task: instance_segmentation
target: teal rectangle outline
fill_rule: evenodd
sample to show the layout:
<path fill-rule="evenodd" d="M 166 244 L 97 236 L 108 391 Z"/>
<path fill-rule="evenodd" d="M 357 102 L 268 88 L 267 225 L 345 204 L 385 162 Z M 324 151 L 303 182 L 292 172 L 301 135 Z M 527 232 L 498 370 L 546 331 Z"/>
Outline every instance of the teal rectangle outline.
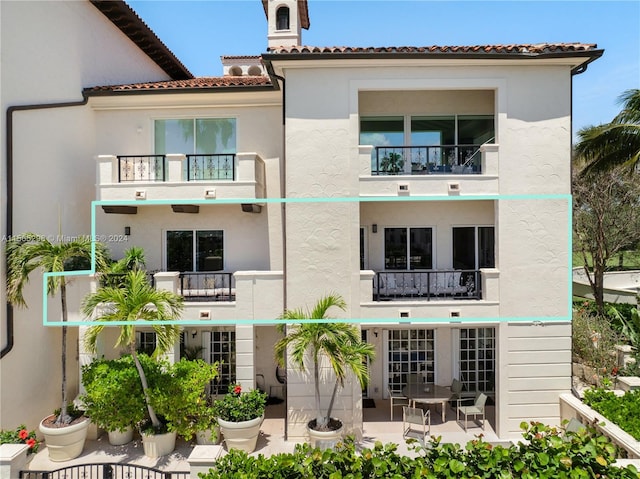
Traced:
<path fill-rule="evenodd" d="M 568 303 L 567 316 L 530 317 L 466 318 L 454 321 L 449 318 L 345 318 L 322 320 L 309 320 L 313 322 L 379 323 L 444 324 L 460 324 L 477 322 L 496 323 L 566 323 L 572 320 L 572 267 L 573 263 L 572 224 L 572 194 L 553 194 L 543 195 L 526 194 L 524 195 L 486 195 L 452 196 L 443 195 L 431 196 L 371 196 L 318 198 L 314 197 L 284 198 L 189 199 L 177 200 L 92 200 L 91 205 L 91 269 L 65 272 L 49 272 L 43 274 L 43 325 L 52 327 L 69 326 L 94 326 L 96 321 L 48 321 L 47 282 L 49 277 L 70 276 L 85 276 L 95 274 L 96 232 L 96 209 L 101 206 L 167 205 L 178 204 L 215 205 L 227 204 L 260 203 L 266 204 L 271 203 L 318 203 L 385 202 L 393 201 L 406 202 L 424 201 L 539 200 L 565 199 L 568 203 Z M 256 324 L 265 325 L 281 323 L 285 320 L 267 319 L 202 320 L 198 319 L 155 322 L 157 321 L 111 321 L 108 326 L 132 325 L 141 326 L 150 326 L 156 324 L 175 324 L 185 326 L 234 325 L 239 324 Z M 286 323 L 295 323 L 298 321 L 291 320 Z"/>

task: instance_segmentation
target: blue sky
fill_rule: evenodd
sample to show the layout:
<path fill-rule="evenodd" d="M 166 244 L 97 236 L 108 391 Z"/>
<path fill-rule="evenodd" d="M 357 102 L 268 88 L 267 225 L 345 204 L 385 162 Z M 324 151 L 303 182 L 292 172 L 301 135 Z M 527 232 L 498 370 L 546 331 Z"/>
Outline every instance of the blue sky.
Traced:
<path fill-rule="evenodd" d="M 575 77 L 573 95 L 574 132 L 581 127 L 610 121 L 620 109 L 616 100 L 622 92 L 631 88 L 640 88 L 640 1 L 490 1 L 362 0 L 309 0 L 310 30 L 303 30 L 303 44 L 317 46 L 417 46 L 571 42 L 594 43 L 605 50 L 603 57 L 591 64 L 586 72 Z M 220 55 L 257 55 L 266 51 L 267 24 L 260 0 L 217 0 L 183 1 L 133 0 L 127 2 L 195 76 L 218 76 L 222 74 Z"/>

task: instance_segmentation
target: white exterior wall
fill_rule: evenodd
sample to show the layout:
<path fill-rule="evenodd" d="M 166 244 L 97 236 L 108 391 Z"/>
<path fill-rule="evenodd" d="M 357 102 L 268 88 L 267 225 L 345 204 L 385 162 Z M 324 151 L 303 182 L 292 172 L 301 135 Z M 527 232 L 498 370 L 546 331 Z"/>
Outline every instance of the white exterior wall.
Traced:
<path fill-rule="evenodd" d="M 399 309 L 407 309 L 405 302 L 392 302 L 386 308 L 360 303 L 353 272 L 358 269 L 359 225 L 367 226 L 370 269 L 381 267 L 383 242 L 370 232 L 370 224 L 378 223 L 378 238 L 389 225 L 422 225 L 435 227 L 437 268 L 450 267 L 450 228 L 454 225 L 496 225 L 496 267 L 500 277 L 497 302 L 481 301 L 464 307 L 472 316 L 499 319 L 536 317 L 568 319 L 569 233 L 568 200 L 538 198 L 542 195 L 562 195 L 570 193 L 570 72 L 566 66 L 439 67 L 421 68 L 415 65 L 371 68 L 338 68 L 315 68 L 307 61 L 303 67 L 285 68 L 287 80 L 287 196 L 316 198 L 353 197 L 356 189 L 359 116 L 377 114 L 495 113 L 497 143 L 499 151 L 498 201 L 444 203 L 441 213 L 434 204 L 406 207 L 406 203 L 361 203 L 359 218 L 351 203 L 318 202 L 287 206 L 287 306 L 303 306 L 332 290 L 344 296 L 350 307 L 344 317 L 397 317 Z M 534 325 L 501 326 L 497 327 L 499 372 L 496 379 L 498 419 L 497 434 L 508 436 L 517 430 L 522 410 L 512 394 L 523 383 L 541 384 L 539 390 L 567 391 L 570 386 L 570 325 L 551 325 L 544 330 L 564 344 L 550 361 L 536 354 L 519 358 L 527 363 L 512 365 L 509 346 L 517 335 L 537 335 Z M 290 437 L 300 430 L 308 418 L 300 415 L 303 402 L 312 402 L 312 395 L 301 386 L 288 394 L 297 400 L 289 403 Z M 548 393 L 529 418 L 552 421 L 560 415 Z M 447 314 L 454 304 L 412 305 L 420 316 L 427 311 Z M 459 97 L 449 91 L 439 98 L 433 91 L 471 89 Z M 406 90 L 428 92 L 412 101 Z M 552 378 L 546 387 L 540 376 Z M 446 100 L 451 100 L 451 111 L 445 110 Z M 535 341 L 524 342 L 536 350 Z M 513 199 L 506 195 L 529 195 Z M 373 374 L 379 374 L 379 366 L 374 366 Z M 438 364 L 445 374 L 448 366 Z"/>
<path fill-rule="evenodd" d="M 82 89 L 89 86 L 169 79 L 167 75 L 90 3 L 77 1 L 37 2 L 4 1 L 0 3 L 1 31 L 1 101 L 3 112 L 10 106 L 82 100 Z M 68 108 L 17 112 L 13 114 L 14 205 L 13 234 L 29 231 L 47 235 L 67 235 L 90 234 L 89 205 L 94 196 L 95 170 L 95 138 L 93 118 L 88 107 Z M 14 428 L 24 422 L 30 430 L 36 428 L 39 421 L 60 405 L 60 328 L 42 326 L 42 280 L 35 272 L 25 293 L 29 309 L 14 309 L 14 348 L 0 361 L 0 428 Z M 69 328 L 68 351 L 68 398 L 73 399 L 77 391 L 77 328 Z M 0 226 L 3 239 L 6 234 L 6 126 L 3 121 L 0 175 L 3 179 Z M 0 309 L 0 342 L 3 349 L 7 343 L 5 306 Z M 50 320 L 57 321 L 55 306 L 60 301 L 58 295 L 49 302 L 51 309 Z M 0 291 L 0 303 L 5 304 L 5 288 Z M 0 264 L 4 283 L 4 260 Z M 28 374 L 15 372 L 27 370 Z"/>

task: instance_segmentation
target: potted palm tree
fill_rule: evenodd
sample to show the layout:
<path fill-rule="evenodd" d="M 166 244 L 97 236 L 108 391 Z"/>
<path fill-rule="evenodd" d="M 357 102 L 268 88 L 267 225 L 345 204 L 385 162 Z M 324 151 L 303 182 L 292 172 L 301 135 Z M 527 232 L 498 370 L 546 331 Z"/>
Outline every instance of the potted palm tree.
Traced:
<path fill-rule="evenodd" d="M 310 358 L 314 383 L 316 417 L 308 423 L 307 427 L 313 446 L 316 440 L 340 437 L 343 425 L 339 419 L 332 418 L 331 414 L 338 389 L 343 386 L 350 370 L 364 388 L 369 380 L 367 361 L 375 359 L 375 350 L 373 345 L 362 341 L 358 327 L 353 324 L 334 322 L 317 322 L 318 319 L 328 319 L 327 313 L 330 308 L 336 307 L 344 311 L 347 305 L 340 295 L 330 294 L 321 298 L 311 310 L 296 309 L 286 310 L 280 318 L 289 321 L 299 321 L 275 346 L 276 360 L 284 368 L 285 356 L 289 357 L 293 365 L 302 371 L 306 371 L 306 360 Z M 320 368 L 323 358 L 327 361 L 335 377 L 335 381 L 329 404 L 324 412 L 321 406 L 320 383 Z M 284 332 L 285 325 L 280 325 L 280 330 Z"/>
<path fill-rule="evenodd" d="M 89 236 L 76 238 L 72 241 L 57 243 L 52 243 L 44 236 L 31 233 L 26 233 L 10 239 L 7 243 L 7 299 L 13 305 L 23 307 L 27 306 L 23 296 L 23 291 L 32 272 L 40 269 L 48 273 L 61 273 L 74 270 L 89 269 L 92 253 L 92 242 Z M 48 416 L 40 423 L 40 430 L 44 434 L 50 460 L 55 461 L 66 461 L 79 456 L 83 449 L 90 420 L 81 415 L 75 417 L 75 408 L 69 408 L 67 385 L 67 326 L 61 326 L 61 402 L 59 413 Z M 47 278 L 47 293 L 52 296 L 60 291 L 62 323 L 68 321 L 67 299 L 66 295 L 68 280 L 64 275 L 52 275 Z M 95 265 L 97 270 L 105 267 L 106 251 L 102 244 L 96 243 L 95 252 Z"/>
<path fill-rule="evenodd" d="M 169 291 L 156 290 L 150 284 L 144 271 L 135 269 L 127 272 L 121 282 L 115 286 L 105 286 L 86 296 L 83 301 L 82 310 L 87 317 L 92 317 L 96 323 L 107 323 L 115 321 L 126 321 L 130 322 L 151 321 L 150 326 L 156 334 L 157 345 L 152 357 L 156 358 L 168 352 L 179 339 L 180 327 L 173 324 L 163 324 L 163 322 L 172 321 L 179 318 L 183 309 L 183 300 L 181 296 Z M 157 415 L 150 397 L 148 380 L 137 353 L 136 343 L 135 324 L 119 325 L 120 333 L 115 346 L 129 349 L 137 370 L 144 396 L 147 413 L 146 423 L 141 430 L 145 454 L 150 457 L 158 457 L 172 452 L 175 447 L 176 431 L 168 431 L 167 426 Z M 97 341 L 100 334 L 105 329 L 105 324 L 97 324 L 88 329 L 84 338 L 87 349 L 94 353 L 97 349 Z"/>

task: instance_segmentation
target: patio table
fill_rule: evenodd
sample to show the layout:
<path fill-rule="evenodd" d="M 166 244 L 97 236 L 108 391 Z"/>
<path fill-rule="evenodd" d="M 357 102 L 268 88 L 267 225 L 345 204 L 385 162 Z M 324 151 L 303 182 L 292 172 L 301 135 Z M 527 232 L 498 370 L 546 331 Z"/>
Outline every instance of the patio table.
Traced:
<path fill-rule="evenodd" d="M 442 404 L 442 422 L 445 423 L 446 409 L 446 403 L 452 398 L 452 393 L 450 389 L 445 387 L 431 384 L 417 383 L 412 383 L 407 385 L 403 388 L 403 392 L 415 408 L 415 403 L 434 404 Z"/>

